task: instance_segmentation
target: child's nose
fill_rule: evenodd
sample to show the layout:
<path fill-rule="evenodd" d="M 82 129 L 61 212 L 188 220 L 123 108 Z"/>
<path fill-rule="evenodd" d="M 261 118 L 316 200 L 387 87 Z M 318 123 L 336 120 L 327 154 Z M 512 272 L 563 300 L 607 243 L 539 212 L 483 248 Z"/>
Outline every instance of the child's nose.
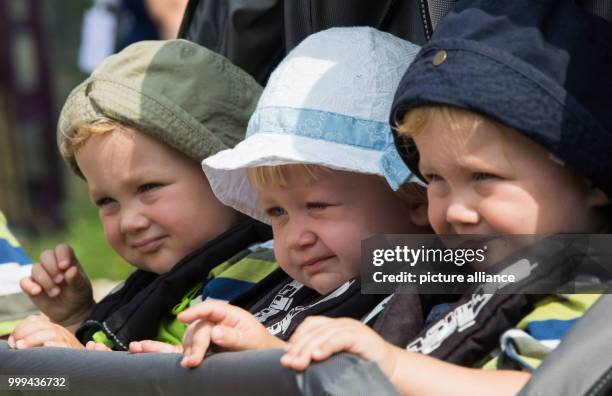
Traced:
<path fill-rule="evenodd" d="M 480 217 L 477 211 L 466 199 L 453 199 L 449 204 L 446 211 L 446 221 L 450 224 L 456 227 L 461 226 L 475 225 L 479 223 Z"/>
<path fill-rule="evenodd" d="M 133 233 L 147 228 L 149 224 L 149 221 L 147 217 L 139 208 L 135 207 L 122 208 L 121 214 L 120 225 L 122 233 Z"/>
<path fill-rule="evenodd" d="M 302 249 L 314 244 L 317 239 L 316 235 L 308 226 L 307 222 L 296 219 L 290 223 L 287 238 L 287 242 L 290 248 L 295 249 Z"/>

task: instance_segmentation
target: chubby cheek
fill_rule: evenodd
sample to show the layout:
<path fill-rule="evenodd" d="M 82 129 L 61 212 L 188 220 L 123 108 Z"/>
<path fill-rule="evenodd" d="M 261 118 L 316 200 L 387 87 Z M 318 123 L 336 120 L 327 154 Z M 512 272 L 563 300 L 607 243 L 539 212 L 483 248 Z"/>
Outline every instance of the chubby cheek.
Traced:
<path fill-rule="evenodd" d="M 285 241 L 283 234 L 273 227 L 273 248 L 275 257 L 280 268 L 288 274 L 293 278 L 296 279 L 297 272 L 295 267 L 291 263 L 291 259 L 289 253 L 289 251 L 286 246 Z"/>
<path fill-rule="evenodd" d="M 198 216 L 199 215 L 188 207 L 190 206 L 183 206 L 177 201 L 160 201 L 148 206 L 147 216 L 151 223 L 151 228 L 157 232 L 169 235 L 172 238 L 166 243 L 170 243 L 176 256 L 183 256 L 198 248 L 210 239 L 210 228 L 215 226 L 211 221 L 206 221 Z"/>
<path fill-rule="evenodd" d="M 346 281 L 347 280 L 356 276 L 360 275 L 361 271 L 361 242 L 360 240 L 355 243 L 351 243 L 350 245 L 346 246 L 340 246 L 338 254 L 339 262 L 339 272 L 343 273 L 347 277 Z"/>
<path fill-rule="evenodd" d="M 361 265 L 360 261 L 361 257 L 357 256 L 355 259 L 350 262 L 340 263 L 344 266 L 341 271 L 343 275 L 342 282 L 346 281 L 350 279 L 361 275 Z"/>
<path fill-rule="evenodd" d="M 530 200 L 516 200 L 510 199 L 500 200 L 484 200 L 479 206 L 479 212 L 481 217 L 496 234 L 506 234 L 510 235 L 523 234 L 533 234 L 537 232 L 537 221 L 539 214 L 539 208 Z"/>
<path fill-rule="evenodd" d="M 452 229 L 451 231 L 450 224 L 446 220 L 447 204 L 442 200 L 438 198 L 431 197 L 431 195 L 428 195 L 429 202 L 427 212 L 428 219 L 432 228 L 436 234 L 452 234 Z"/>
<path fill-rule="evenodd" d="M 107 242 L 115 252 L 116 252 L 125 259 L 124 246 L 121 235 L 119 222 L 117 217 L 113 216 L 107 216 L 101 215 L 100 220 L 102 225 L 105 238 Z"/>
<path fill-rule="evenodd" d="M 378 230 L 372 230 L 364 225 L 358 226 L 350 222 L 342 223 L 335 227 L 330 225 L 327 227 L 322 227 L 318 230 L 318 234 L 321 241 L 326 247 L 329 252 L 335 256 L 335 262 L 331 267 L 329 271 L 340 275 L 347 280 L 360 274 L 361 252 L 361 243 L 362 239 L 370 236 L 374 233 L 378 233 Z"/>

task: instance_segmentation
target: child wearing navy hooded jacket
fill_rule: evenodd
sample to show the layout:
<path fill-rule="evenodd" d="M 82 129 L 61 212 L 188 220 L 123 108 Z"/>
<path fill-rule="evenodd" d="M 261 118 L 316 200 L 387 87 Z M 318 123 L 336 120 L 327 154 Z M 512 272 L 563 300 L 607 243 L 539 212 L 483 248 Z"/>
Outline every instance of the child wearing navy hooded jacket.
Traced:
<path fill-rule="evenodd" d="M 605 21 L 576 9 L 570 1 L 530 1 L 496 2 L 476 0 L 460 2 L 439 25 L 431 41 L 419 53 L 402 80 L 396 94 L 390 120 L 398 129 L 396 143 L 407 164 L 417 167 L 428 184 L 429 220 L 437 234 L 515 235 L 598 234 L 607 232 L 610 220 L 612 127 L 612 117 L 609 108 L 612 96 L 611 49 L 612 27 Z M 559 341 L 567 330 L 597 299 L 599 294 L 541 295 L 535 298 L 522 294 L 506 296 L 492 295 L 467 328 L 442 335 L 433 343 L 428 342 L 437 320 L 414 336 L 405 348 L 392 345 L 366 326 L 350 319 L 309 318 L 295 331 L 282 364 L 301 371 L 313 361 L 322 361 L 338 351 L 349 351 L 378 364 L 381 370 L 403 394 L 516 394 L 552 347 L 529 328 L 536 321 L 543 328 L 567 321 L 554 341 Z M 471 295 L 464 295 L 440 320 L 445 320 L 470 304 Z"/>

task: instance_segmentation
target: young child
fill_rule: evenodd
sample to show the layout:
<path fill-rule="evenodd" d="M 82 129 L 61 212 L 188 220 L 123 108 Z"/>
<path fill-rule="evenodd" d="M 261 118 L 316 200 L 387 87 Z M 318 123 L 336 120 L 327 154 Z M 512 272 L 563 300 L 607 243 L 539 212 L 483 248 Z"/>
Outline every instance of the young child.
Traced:
<path fill-rule="evenodd" d="M 217 197 L 224 203 L 273 226 L 275 255 L 284 273 L 275 282 L 281 283 L 248 311 L 217 302 L 205 302 L 180 314 L 178 319 L 192 323 L 185 334 L 183 367 L 194 367 L 200 363 L 210 343 L 232 350 L 271 348 L 282 347 L 297 325 L 308 315 L 364 317 L 384 296 L 360 294 L 360 256 L 362 239 L 375 234 L 388 233 L 429 233 L 423 187 L 409 182 L 401 191 L 392 191 L 412 178 L 412 173 L 402 162 L 394 146 L 386 119 L 394 91 L 407 62 L 417 53 L 418 47 L 391 35 L 369 28 L 343 28 L 324 31 L 310 36 L 291 52 L 273 73 L 249 123 L 247 138 L 233 149 L 223 151 L 203 161 L 204 170 Z"/>
<path fill-rule="evenodd" d="M 612 125 L 610 114 L 612 52 L 608 44 L 612 36 L 612 28 L 606 23 L 575 8 L 570 2 L 536 2 L 525 0 L 503 3 L 477 0 L 461 2 L 439 25 L 430 43 L 423 48 L 401 81 L 390 118 L 399 124 L 398 147 L 408 164 L 416 165 L 428 184 L 428 218 L 436 233 L 493 235 L 516 234 L 602 233 L 608 230 L 610 220 Z M 569 327 L 599 297 L 593 294 L 540 296 L 534 300 L 522 295 L 488 295 L 473 321 L 459 329 L 455 321 L 469 310 L 471 294 L 464 297 L 439 320 L 426 328 L 404 349 L 389 344 L 369 328 L 351 319 L 309 318 L 296 330 L 282 364 L 301 371 L 312 361 L 324 360 L 338 351 L 349 351 L 378 364 L 381 370 L 403 394 L 516 394 L 529 378 L 527 371 L 533 371 Z M 483 367 L 494 371 L 480 370 L 472 367 Z"/>
<path fill-rule="evenodd" d="M 72 91 L 62 111 L 58 129 L 58 139 L 62 155 L 73 170 L 87 182 L 91 200 L 97 206 L 107 242 L 128 263 L 138 268 L 121 287 L 96 305 L 92 297 L 91 285 L 71 248 L 63 244 L 41 255 L 41 262 L 33 267 L 31 276 L 22 280 L 21 287 L 46 316 L 34 317 L 22 322 L 12 335 L 10 343 L 18 348 L 46 345 L 82 347 L 83 343 L 93 340 L 124 351 L 132 340 L 155 339 L 179 344 L 185 327 L 174 316 L 192 302 L 209 297 L 228 300 L 245 291 L 277 267 L 269 250 L 261 251 L 253 245 L 270 239 L 269 227 L 249 219 L 216 199 L 199 165 L 202 159 L 233 146 L 243 138 L 248 119 L 262 90 L 252 78 L 220 56 L 202 47 L 183 40 L 136 43 L 104 61 L 90 77 Z M 78 340 L 72 335 L 76 328 Z"/>

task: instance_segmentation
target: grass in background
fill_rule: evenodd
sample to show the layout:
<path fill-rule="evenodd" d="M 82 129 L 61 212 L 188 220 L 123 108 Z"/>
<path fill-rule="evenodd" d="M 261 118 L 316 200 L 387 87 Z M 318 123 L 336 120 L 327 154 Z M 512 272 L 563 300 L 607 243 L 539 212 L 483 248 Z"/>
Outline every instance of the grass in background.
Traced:
<path fill-rule="evenodd" d="M 54 248 L 58 243 L 68 243 L 73 247 L 80 262 L 91 279 L 99 279 L 124 280 L 133 268 L 123 261 L 106 243 L 98 217 L 97 208 L 89 201 L 86 184 L 69 171 L 67 167 L 63 165 L 64 170 L 65 199 L 63 206 L 66 222 L 66 229 L 31 239 L 24 235 L 18 235 L 19 240 L 28 254 L 34 261 L 38 261 L 40 254 L 43 250 Z M 58 2 L 54 0 L 42 0 L 40 5 L 44 8 L 43 12 L 47 33 L 53 85 L 55 114 L 59 116 L 59 111 L 70 91 L 79 83 L 85 79 L 86 75 L 78 69 L 77 62 L 81 31 L 81 24 L 85 10 L 93 4 L 94 0 L 61 0 L 62 6 L 58 7 Z"/>
<path fill-rule="evenodd" d="M 48 249 L 53 249 L 58 243 L 68 243 L 73 247 L 80 262 L 91 279 L 99 279 L 124 280 L 133 269 L 118 256 L 106 243 L 98 217 L 97 209 L 89 200 L 85 183 L 71 173 L 63 163 L 64 173 L 65 197 L 62 209 L 65 215 L 66 223 L 65 229 L 35 237 L 26 235 L 16 235 L 27 253 L 34 261 L 38 261 L 41 251 Z M 75 86 L 86 78 L 86 74 L 78 69 L 77 62 L 83 16 L 86 9 L 94 4 L 94 0 L 62 0 L 60 7 L 57 0 L 41 0 L 40 4 L 47 34 L 53 86 L 55 114 L 59 116 L 59 111 L 69 93 Z"/>
<path fill-rule="evenodd" d="M 123 280 L 134 269 L 123 261 L 106 243 L 98 216 L 97 209 L 89 200 L 86 184 L 71 174 L 66 176 L 67 192 L 65 207 L 67 222 L 65 231 L 56 234 L 33 239 L 21 239 L 21 243 L 28 254 L 34 261 L 38 261 L 41 252 L 47 249 L 51 249 L 60 243 L 67 243 L 73 247 L 80 262 L 88 275 L 92 279 L 102 278 L 116 280 Z"/>

